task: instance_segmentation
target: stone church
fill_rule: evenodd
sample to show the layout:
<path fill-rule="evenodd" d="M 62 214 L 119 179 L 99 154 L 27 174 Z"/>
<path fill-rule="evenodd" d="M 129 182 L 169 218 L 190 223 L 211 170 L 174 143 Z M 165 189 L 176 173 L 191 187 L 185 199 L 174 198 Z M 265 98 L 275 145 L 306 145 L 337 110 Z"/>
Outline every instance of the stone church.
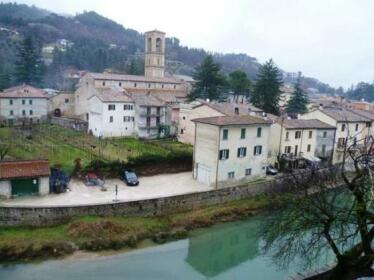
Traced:
<path fill-rule="evenodd" d="M 94 73 L 90 72 L 84 75 L 80 80 L 74 96 L 75 110 L 75 116 L 83 120 L 88 121 L 89 115 L 89 104 L 88 99 L 94 95 L 98 95 L 103 88 L 108 88 L 120 90 L 129 95 L 138 94 L 151 94 L 162 100 L 167 104 L 172 104 L 185 99 L 190 90 L 193 81 L 190 77 L 179 75 L 166 75 L 165 70 L 165 33 L 157 30 L 153 30 L 145 33 L 145 63 L 144 76 L 116 74 L 108 73 Z"/>

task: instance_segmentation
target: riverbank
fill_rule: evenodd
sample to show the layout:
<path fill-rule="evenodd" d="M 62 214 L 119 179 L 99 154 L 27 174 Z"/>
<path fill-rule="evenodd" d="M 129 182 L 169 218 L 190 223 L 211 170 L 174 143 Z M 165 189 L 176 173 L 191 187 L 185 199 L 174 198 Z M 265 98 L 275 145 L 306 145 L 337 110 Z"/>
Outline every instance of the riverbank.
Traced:
<path fill-rule="evenodd" d="M 140 242 L 149 239 L 157 243 L 162 243 L 187 237 L 191 230 L 210 226 L 217 223 L 239 220 L 255 214 L 270 205 L 271 197 L 264 195 L 253 197 L 190 211 L 171 214 L 165 216 L 149 217 L 100 217 L 90 216 L 75 218 L 64 224 L 48 227 L 0 227 L 0 262 L 6 262 L 27 261 L 62 257 L 70 255 L 79 250 L 95 252 L 107 250 L 119 250 L 125 248 L 136 248 Z"/>

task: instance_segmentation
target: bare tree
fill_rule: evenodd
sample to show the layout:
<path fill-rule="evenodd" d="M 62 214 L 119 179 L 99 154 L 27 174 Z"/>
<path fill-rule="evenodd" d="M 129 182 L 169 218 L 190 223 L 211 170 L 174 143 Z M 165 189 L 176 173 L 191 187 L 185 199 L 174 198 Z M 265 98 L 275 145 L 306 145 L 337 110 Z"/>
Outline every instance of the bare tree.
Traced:
<path fill-rule="evenodd" d="M 355 140 L 350 144 L 346 143 L 343 164 L 336 166 L 332 166 L 326 169 L 297 172 L 293 174 L 292 179 L 285 194 L 277 195 L 274 206 L 277 211 L 266 219 L 263 226 L 264 251 L 272 254 L 275 261 L 282 266 L 286 266 L 297 257 L 303 260 L 306 267 L 319 261 L 322 256 L 332 252 L 335 256 L 336 264 L 335 268 L 328 273 L 328 279 L 353 279 L 358 276 L 374 275 L 371 268 L 374 258 L 373 250 L 371 246 L 374 236 L 374 214 L 373 210 L 374 185 L 373 181 L 374 159 L 374 141 L 372 136 L 359 142 Z"/>

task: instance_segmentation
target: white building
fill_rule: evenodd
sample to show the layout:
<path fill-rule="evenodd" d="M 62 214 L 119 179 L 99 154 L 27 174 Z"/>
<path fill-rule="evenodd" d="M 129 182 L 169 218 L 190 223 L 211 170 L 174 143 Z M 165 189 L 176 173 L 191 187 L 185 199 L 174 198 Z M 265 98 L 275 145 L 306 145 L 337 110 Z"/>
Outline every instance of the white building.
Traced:
<path fill-rule="evenodd" d="M 88 126 L 89 132 L 98 137 L 114 137 L 133 136 L 143 138 L 155 138 L 167 136 L 170 129 L 171 121 L 167 113 L 167 108 L 164 102 L 151 94 L 129 94 L 122 90 L 115 90 L 112 88 L 98 88 L 95 95 L 89 97 L 89 115 Z"/>
<path fill-rule="evenodd" d="M 133 100 L 127 95 L 122 92 L 107 88 L 97 89 L 97 93 L 89 98 L 89 116 L 88 131 L 97 137 L 112 137 L 131 136 L 135 136 L 136 132 L 135 125 L 135 105 Z"/>
<path fill-rule="evenodd" d="M 347 109 L 339 108 L 320 108 L 300 116 L 301 119 L 317 119 L 322 121 L 332 126 L 336 127 L 336 132 L 334 144 L 334 154 L 332 164 L 341 163 L 343 159 L 345 147 L 357 143 L 359 146 L 370 134 L 371 120 L 366 117 L 357 114 Z"/>
<path fill-rule="evenodd" d="M 205 184 L 217 187 L 226 186 L 232 184 L 239 184 L 256 178 L 265 176 L 266 172 L 268 145 L 268 141 L 271 122 L 266 120 L 251 116 L 220 116 L 216 117 L 201 118 L 193 120 L 196 125 L 193 165 L 193 177 L 197 180 Z"/>
<path fill-rule="evenodd" d="M 10 125 L 32 123 L 36 123 L 43 121 L 47 118 L 48 108 L 48 95 L 41 89 L 36 88 L 28 85 L 22 85 L 6 89 L 2 92 L 0 92 L 0 113 L 1 123 L 5 125 Z"/>

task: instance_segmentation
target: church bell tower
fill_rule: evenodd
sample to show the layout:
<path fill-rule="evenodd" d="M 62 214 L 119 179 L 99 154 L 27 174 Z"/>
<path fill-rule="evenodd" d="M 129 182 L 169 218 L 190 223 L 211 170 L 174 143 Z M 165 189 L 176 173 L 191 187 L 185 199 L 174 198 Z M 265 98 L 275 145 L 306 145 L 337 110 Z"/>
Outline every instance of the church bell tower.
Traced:
<path fill-rule="evenodd" d="M 163 78 L 165 70 L 165 33 L 157 30 L 152 30 L 154 31 L 149 31 L 145 33 L 145 77 L 150 77 Z"/>

